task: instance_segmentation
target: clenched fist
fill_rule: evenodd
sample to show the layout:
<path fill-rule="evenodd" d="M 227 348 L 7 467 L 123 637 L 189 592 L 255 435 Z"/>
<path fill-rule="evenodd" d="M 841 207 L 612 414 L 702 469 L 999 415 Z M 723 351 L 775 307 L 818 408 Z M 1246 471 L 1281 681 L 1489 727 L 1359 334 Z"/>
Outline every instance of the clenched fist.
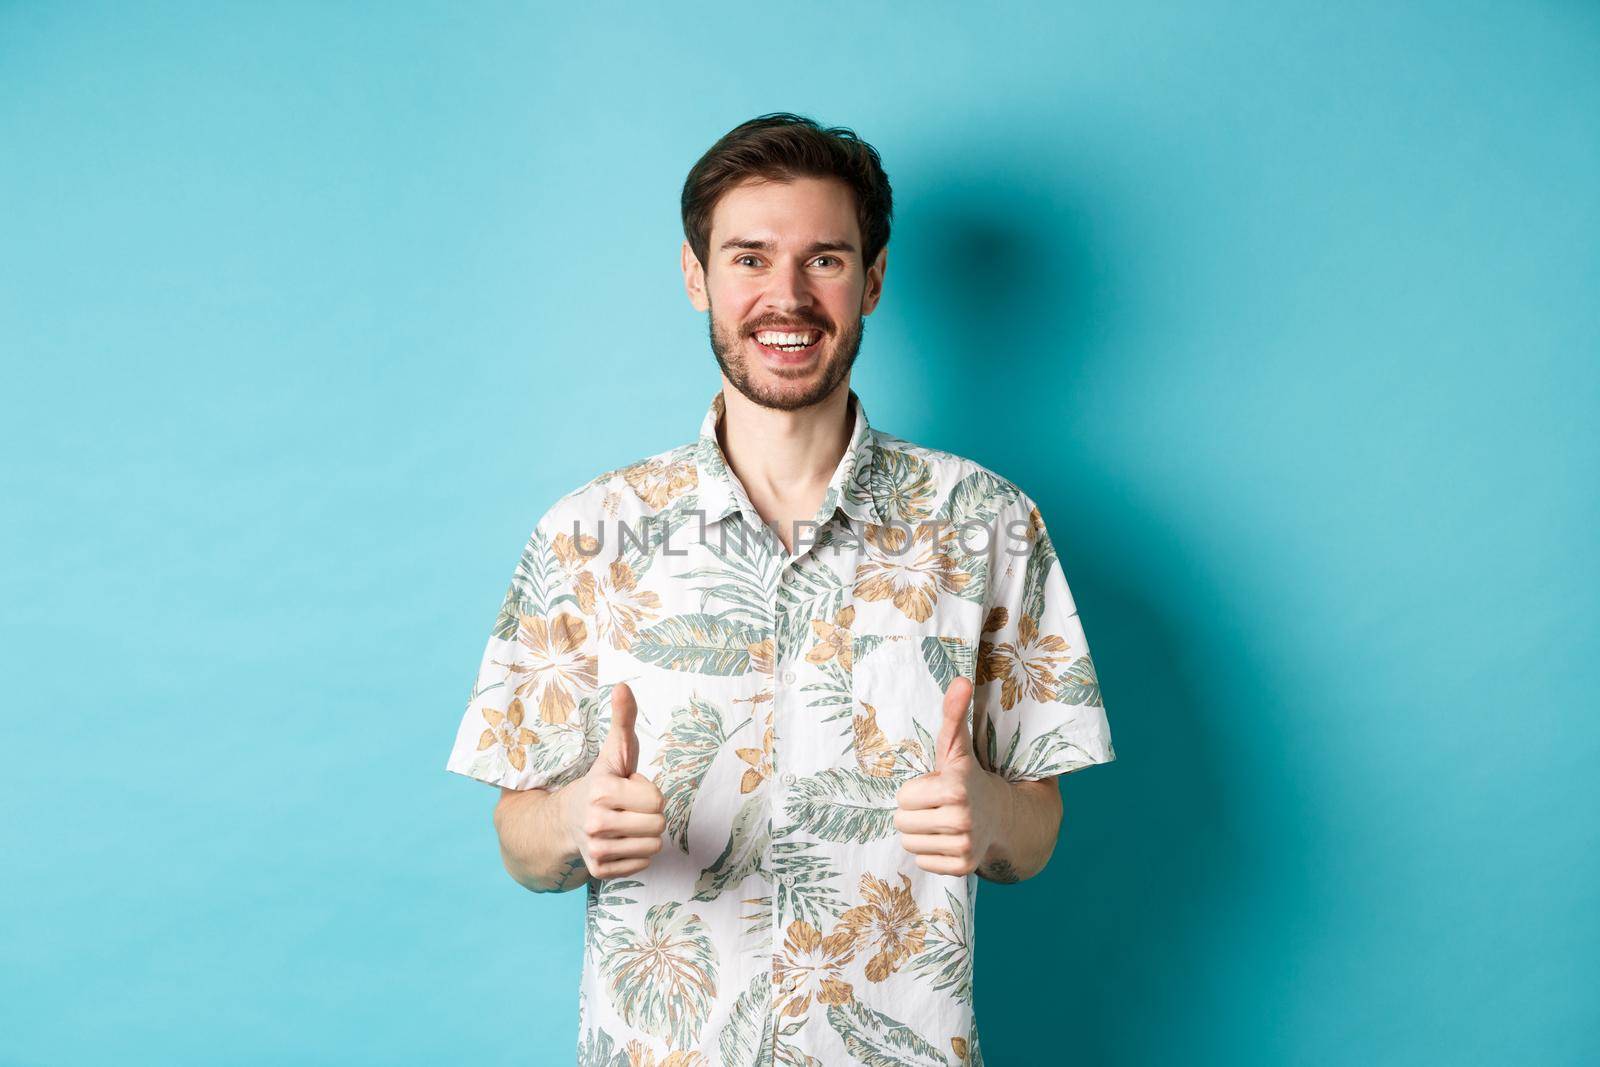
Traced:
<path fill-rule="evenodd" d="M 563 792 L 563 821 L 570 840 L 595 878 L 611 878 L 638 873 L 650 863 L 650 857 L 662 849 L 665 826 L 663 795 L 652 780 L 637 772 L 638 744 L 634 729 L 638 706 L 627 684 L 618 682 L 612 690 L 612 721 L 602 749 L 588 773 Z"/>
<path fill-rule="evenodd" d="M 951 875 L 969 875 L 986 861 L 990 849 L 1000 834 L 1010 800 L 1004 780 L 984 769 L 977 761 L 965 715 L 974 688 L 968 678 L 957 676 L 945 691 L 942 723 L 934 755 L 934 771 L 905 783 L 898 791 L 894 823 L 901 836 L 903 847 L 917 857 L 917 865 L 928 872 Z"/>

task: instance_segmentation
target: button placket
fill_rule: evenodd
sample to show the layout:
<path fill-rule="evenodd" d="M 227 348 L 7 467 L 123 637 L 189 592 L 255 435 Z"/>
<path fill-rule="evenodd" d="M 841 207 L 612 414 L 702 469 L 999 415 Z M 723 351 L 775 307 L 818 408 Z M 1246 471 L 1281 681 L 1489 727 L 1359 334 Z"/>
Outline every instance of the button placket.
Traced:
<path fill-rule="evenodd" d="M 792 677 L 792 670 L 779 668 L 788 653 L 782 643 L 785 609 L 780 593 L 791 570 L 786 561 L 779 566 L 776 581 L 770 597 L 770 614 L 773 630 L 773 664 L 774 680 L 772 700 L 773 744 L 771 757 L 774 777 L 787 784 L 794 776 L 785 770 L 779 777 L 777 771 L 787 762 L 786 724 L 782 715 L 787 707 L 787 692 L 778 682 Z M 780 815 L 788 799 L 779 789 L 769 792 L 767 849 L 764 864 L 768 877 L 768 888 L 771 895 L 771 943 L 768 963 L 769 973 L 775 973 L 781 954 L 786 923 L 783 903 L 785 896 L 779 889 L 792 885 L 792 876 L 777 874 L 773 868 L 773 847 L 777 843 Z M 782 1019 L 771 1014 L 767 1022 L 775 1031 Z M 775 1057 L 777 1044 L 774 1040 L 773 1051 Z"/>

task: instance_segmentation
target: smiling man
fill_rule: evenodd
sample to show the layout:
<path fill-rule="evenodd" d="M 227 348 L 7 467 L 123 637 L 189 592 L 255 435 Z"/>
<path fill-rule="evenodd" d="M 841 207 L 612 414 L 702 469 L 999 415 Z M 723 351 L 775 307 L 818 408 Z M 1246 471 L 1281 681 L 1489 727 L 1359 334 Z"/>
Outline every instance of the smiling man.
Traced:
<path fill-rule="evenodd" d="M 694 440 L 596 477 L 553 503 L 533 529 L 496 621 L 447 768 L 501 787 L 494 815 L 504 866 L 535 892 L 588 891 L 577 1061 L 589 1065 L 980 1063 L 972 973 L 978 878 L 1012 883 L 1041 871 L 1054 849 L 1062 810 L 1056 776 L 1114 758 L 1097 678 L 1072 596 L 1036 505 L 1016 484 L 968 459 L 910 443 L 871 426 L 849 380 L 868 316 L 883 294 L 892 200 L 877 151 L 848 131 L 777 113 L 735 127 L 694 165 L 683 188 L 683 273 L 690 302 L 705 313 L 722 380 Z"/>

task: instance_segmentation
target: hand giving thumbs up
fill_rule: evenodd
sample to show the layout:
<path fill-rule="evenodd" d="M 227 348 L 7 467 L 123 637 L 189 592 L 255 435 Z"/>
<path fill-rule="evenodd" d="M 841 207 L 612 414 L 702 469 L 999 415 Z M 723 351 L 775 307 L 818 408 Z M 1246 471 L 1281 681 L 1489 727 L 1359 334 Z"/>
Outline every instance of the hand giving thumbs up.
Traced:
<path fill-rule="evenodd" d="M 1009 798 L 1007 783 L 978 764 L 965 715 L 974 689 L 969 679 L 958 675 L 945 691 L 942 724 L 935 746 L 933 772 L 908 781 L 898 792 L 894 823 L 901 836 L 904 849 L 916 856 L 919 868 L 938 874 L 965 875 L 975 871 L 985 860 L 999 832 Z"/>
<path fill-rule="evenodd" d="M 639 749 L 635 728 L 638 707 L 627 683 L 617 683 L 612 692 L 612 722 L 600 752 L 587 774 L 565 792 L 564 819 L 570 839 L 595 878 L 610 878 L 636 873 L 649 865 L 650 857 L 662 849 L 664 797 L 652 780 L 637 772 Z"/>

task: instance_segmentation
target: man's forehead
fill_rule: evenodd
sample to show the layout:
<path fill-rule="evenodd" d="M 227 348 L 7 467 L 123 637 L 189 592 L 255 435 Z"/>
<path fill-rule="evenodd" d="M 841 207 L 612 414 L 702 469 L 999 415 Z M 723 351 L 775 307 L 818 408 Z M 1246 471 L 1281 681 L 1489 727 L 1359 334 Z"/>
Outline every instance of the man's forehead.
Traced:
<path fill-rule="evenodd" d="M 853 192 L 841 180 L 806 177 L 783 181 L 761 179 L 744 182 L 725 193 L 714 206 L 711 235 L 713 246 L 770 249 L 794 246 L 808 248 L 824 245 L 840 250 L 856 250 L 859 234 Z"/>

